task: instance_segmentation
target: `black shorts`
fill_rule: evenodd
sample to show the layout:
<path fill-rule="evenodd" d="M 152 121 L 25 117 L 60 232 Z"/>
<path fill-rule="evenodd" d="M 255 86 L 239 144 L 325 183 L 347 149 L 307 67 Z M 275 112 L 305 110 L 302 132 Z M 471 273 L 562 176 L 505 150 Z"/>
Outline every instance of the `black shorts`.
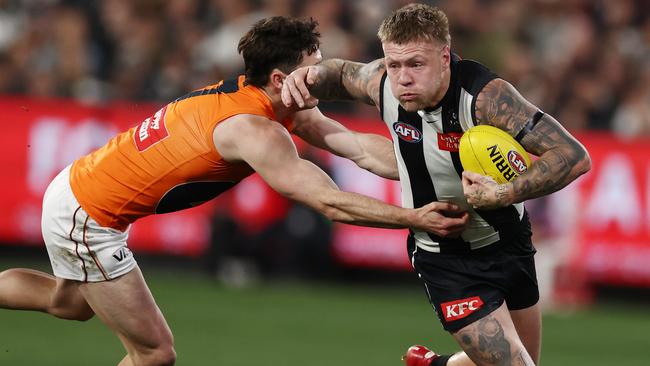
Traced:
<path fill-rule="evenodd" d="M 505 301 L 510 310 L 519 310 L 535 305 L 539 299 L 539 294 L 534 261 L 535 250 L 529 235 L 508 241 L 501 241 L 465 254 L 450 254 L 432 253 L 416 247 L 413 236 L 409 235 L 407 244 L 410 258 L 416 272 L 424 283 L 427 295 L 446 331 L 455 332 L 494 311 Z"/>

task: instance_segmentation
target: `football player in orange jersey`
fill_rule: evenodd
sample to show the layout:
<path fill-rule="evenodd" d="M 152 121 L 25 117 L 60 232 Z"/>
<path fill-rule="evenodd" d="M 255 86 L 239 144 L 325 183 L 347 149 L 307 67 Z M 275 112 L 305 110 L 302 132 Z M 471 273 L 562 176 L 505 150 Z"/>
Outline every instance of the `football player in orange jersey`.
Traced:
<path fill-rule="evenodd" d="M 359 225 L 393 228 L 411 228 L 454 235 L 463 230 L 469 217 L 451 203 L 438 202 L 415 209 L 397 207 L 358 194 L 342 192 L 320 168 L 298 156 L 290 132 L 317 146 L 354 161 L 361 167 L 385 177 L 398 179 L 397 167 L 391 141 L 377 135 L 353 133 L 312 107 L 316 102 L 310 101 L 303 108 L 283 106 L 281 90 L 286 75 L 297 67 L 312 65 L 321 60 L 316 21 L 274 17 L 261 20 L 241 39 L 238 49 L 245 61 L 246 75 L 197 90 L 175 100 L 135 127 L 114 137 L 103 147 L 77 160 L 55 178 L 46 191 L 43 204 L 42 231 L 55 276 L 27 269 L 12 269 L 0 273 L 0 307 L 45 312 L 64 319 L 87 320 L 96 314 L 121 340 L 128 353 L 118 365 L 173 365 L 176 359 L 172 334 L 126 244 L 130 225 L 140 217 L 192 207 L 213 198 L 255 171 L 273 188 L 285 196 L 310 206 L 336 221 Z"/>

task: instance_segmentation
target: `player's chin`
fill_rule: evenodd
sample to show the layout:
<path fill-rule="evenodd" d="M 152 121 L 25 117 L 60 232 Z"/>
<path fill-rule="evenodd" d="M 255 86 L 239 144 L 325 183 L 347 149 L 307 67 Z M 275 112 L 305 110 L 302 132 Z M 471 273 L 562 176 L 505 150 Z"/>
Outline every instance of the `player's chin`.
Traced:
<path fill-rule="evenodd" d="M 405 111 L 410 112 L 416 112 L 425 108 L 426 108 L 425 104 L 415 99 L 406 100 L 400 99 L 400 104 Z"/>

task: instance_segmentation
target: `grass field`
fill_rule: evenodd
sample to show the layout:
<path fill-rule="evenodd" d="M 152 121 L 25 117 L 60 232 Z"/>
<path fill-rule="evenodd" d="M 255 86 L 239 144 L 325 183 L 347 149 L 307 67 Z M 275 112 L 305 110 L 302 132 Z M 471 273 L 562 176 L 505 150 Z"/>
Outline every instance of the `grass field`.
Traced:
<path fill-rule="evenodd" d="M 241 289 L 226 288 L 198 274 L 186 273 L 165 273 L 145 268 L 145 273 L 152 289 L 175 334 L 179 365 L 275 366 L 294 365 L 325 366 L 340 365 L 399 366 L 401 353 L 411 344 L 424 343 L 441 352 L 453 352 L 456 348 L 451 338 L 442 331 L 422 292 L 415 285 L 407 288 L 356 285 L 293 283 L 276 283 Z M 627 365 L 650 366 L 650 311 L 645 308 L 601 305 L 590 310 L 567 314 L 550 314 L 545 316 L 542 363 L 546 365 Z M 43 365 L 116 365 L 124 353 L 117 339 L 96 319 L 84 323 L 60 320 L 38 313 L 0 310 L 0 365 L 38 366 Z"/>

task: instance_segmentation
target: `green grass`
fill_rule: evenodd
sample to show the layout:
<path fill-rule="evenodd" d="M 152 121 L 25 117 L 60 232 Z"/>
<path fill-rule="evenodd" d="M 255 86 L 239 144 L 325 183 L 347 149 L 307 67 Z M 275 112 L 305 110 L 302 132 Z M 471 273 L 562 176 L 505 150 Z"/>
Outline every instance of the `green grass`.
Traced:
<path fill-rule="evenodd" d="M 383 366 L 401 365 L 400 356 L 410 344 L 425 343 L 440 352 L 451 352 L 457 349 L 452 339 L 440 327 L 422 292 L 414 286 L 408 288 L 317 284 L 272 284 L 242 289 L 226 288 L 198 275 L 173 273 L 167 274 L 144 269 L 151 288 L 175 335 L 179 365 L 275 366 L 292 365 L 308 366 L 355 365 Z M 650 344 L 647 334 L 650 329 L 650 312 L 646 309 L 621 306 L 601 306 L 571 314 L 545 316 L 542 360 L 544 365 L 650 365 Z M 60 320 L 38 313 L 0 310 L 0 365 L 114 365 L 123 357 L 124 351 L 115 337 L 96 319 L 84 323 Z"/>

